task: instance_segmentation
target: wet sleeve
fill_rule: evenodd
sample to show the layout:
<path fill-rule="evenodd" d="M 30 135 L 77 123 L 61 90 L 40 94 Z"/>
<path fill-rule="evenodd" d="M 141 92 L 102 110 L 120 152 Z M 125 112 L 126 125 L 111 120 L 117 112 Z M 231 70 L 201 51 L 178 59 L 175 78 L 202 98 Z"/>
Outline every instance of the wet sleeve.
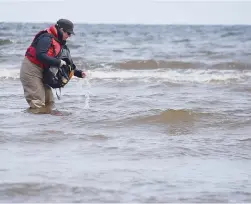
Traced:
<path fill-rule="evenodd" d="M 36 55 L 39 60 L 43 63 L 48 65 L 49 66 L 54 66 L 59 67 L 60 63 L 60 60 L 53 57 L 48 56 L 47 53 L 51 45 L 52 40 L 51 37 L 47 36 L 43 36 L 38 42 L 36 48 Z"/>
<path fill-rule="evenodd" d="M 82 71 L 80 70 L 75 69 L 74 72 L 74 76 L 81 78 L 82 78 Z"/>
<path fill-rule="evenodd" d="M 83 78 L 82 75 L 82 70 L 80 70 L 76 69 L 76 66 L 73 62 L 74 76 L 75 76 L 79 78 Z"/>

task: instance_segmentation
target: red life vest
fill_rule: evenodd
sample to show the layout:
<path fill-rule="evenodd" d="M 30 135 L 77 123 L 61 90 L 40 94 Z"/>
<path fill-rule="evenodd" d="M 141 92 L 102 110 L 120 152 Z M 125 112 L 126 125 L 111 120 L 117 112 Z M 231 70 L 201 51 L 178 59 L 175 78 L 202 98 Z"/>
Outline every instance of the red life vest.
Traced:
<path fill-rule="evenodd" d="M 31 44 L 28 48 L 25 55 L 28 59 L 28 60 L 42 68 L 48 67 L 48 65 L 43 63 L 39 60 L 37 59 L 36 52 L 36 46 L 37 40 L 41 35 L 47 33 L 51 35 L 52 41 L 51 45 L 47 53 L 48 56 L 54 57 L 58 55 L 62 47 L 58 40 L 58 36 L 57 29 L 54 27 L 56 26 L 52 26 L 47 29 L 43 30 L 36 34 Z"/>

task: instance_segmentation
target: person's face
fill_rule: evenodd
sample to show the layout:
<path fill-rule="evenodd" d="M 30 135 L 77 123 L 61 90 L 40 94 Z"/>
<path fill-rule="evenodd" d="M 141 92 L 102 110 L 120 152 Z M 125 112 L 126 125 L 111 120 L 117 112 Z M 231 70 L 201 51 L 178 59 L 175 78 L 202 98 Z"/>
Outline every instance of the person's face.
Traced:
<path fill-rule="evenodd" d="M 67 32 L 65 32 L 61 27 L 61 30 L 63 34 L 63 40 L 67 40 L 71 35 L 71 33 Z"/>

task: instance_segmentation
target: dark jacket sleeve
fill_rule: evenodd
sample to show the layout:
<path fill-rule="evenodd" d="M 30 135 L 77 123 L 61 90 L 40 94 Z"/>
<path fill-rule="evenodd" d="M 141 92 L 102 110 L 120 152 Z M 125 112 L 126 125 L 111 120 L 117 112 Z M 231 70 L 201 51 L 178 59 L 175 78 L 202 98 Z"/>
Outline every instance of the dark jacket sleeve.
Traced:
<path fill-rule="evenodd" d="M 59 67 L 60 63 L 60 60 L 53 57 L 48 56 L 47 53 L 50 47 L 52 42 L 52 38 L 49 36 L 42 36 L 37 43 L 36 48 L 36 55 L 39 60 L 43 63 L 48 65 L 49 66 L 54 66 Z"/>
<path fill-rule="evenodd" d="M 74 76 L 78 77 L 79 78 L 83 78 L 82 75 L 82 71 L 77 69 L 75 69 L 74 72 Z"/>
<path fill-rule="evenodd" d="M 67 45 L 64 45 L 64 47 L 68 52 L 67 51 L 68 57 L 67 56 L 68 60 L 69 61 L 65 61 L 69 64 L 71 64 L 74 71 L 74 76 L 78 77 L 79 78 L 83 78 L 82 75 L 82 70 L 80 70 L 76 69 L 76 66 L 73 61 L 71 56 L 69 48 L 68 49 Z"/>
<path fill-rule="evenodd" d="M 76 69 L 76 66 L 73 62 L 72 64 L 74 72 L 74 76 L 78 77 L 79 78 L 83 78 L 82 73 L 84 71 Z"/>

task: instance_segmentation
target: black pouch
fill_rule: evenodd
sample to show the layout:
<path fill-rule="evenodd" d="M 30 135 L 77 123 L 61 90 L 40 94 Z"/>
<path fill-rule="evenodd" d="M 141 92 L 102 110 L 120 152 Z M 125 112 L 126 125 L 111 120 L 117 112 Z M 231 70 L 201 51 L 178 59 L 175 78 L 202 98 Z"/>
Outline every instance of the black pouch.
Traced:
<path fill-rule="evenodd" d="M 44 70 L 43 77 L 44 84 L 46 84 L 51 87 L 54 88 L 61 88 L 63 87 L 69 82 L 70 78 L 70 74 L 71 70 L 70 65 L 65 65 L 59 68 L 57 67 L 51 67 L 47 69 Z"/>
<path fill-rule="evenodd" d="M 67 65 L 65 65 L 61 67 L 50 67 L 44 70 L 43 77 L 43 82 L 49 86 L 53 88 L 61 88 L 65 86 L 69 81 L 73 75 L 73 70 L 75 69 L 75 65 L 74 65 L 71 57 L 70 52 L 67 46 L 65 45 L 64 45 L 57 57 L 57 58 L 65 61 Z"/>

